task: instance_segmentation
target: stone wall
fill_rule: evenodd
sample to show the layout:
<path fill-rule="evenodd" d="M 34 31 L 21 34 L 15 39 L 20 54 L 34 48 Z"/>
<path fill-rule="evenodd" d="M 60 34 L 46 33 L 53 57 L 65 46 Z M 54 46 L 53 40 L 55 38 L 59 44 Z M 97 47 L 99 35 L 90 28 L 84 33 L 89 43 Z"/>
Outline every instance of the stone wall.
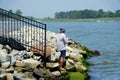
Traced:
<path fill-rule="evenodd" d="M 15 79 L 22 80 L 42 80 L 40 79 L 47 80 L 54 80 L 55 78 L 59 80 L 66 79 L 64 78 L 60 78 L 61 76 L 65 76 L 64 77 L 70 72 L 75 72 L 86 73 L 86 72 L 88 69 L 83 62 L 84 59 L 83 54 L 87 54 L 88 51 L 83 50 L 80 44 L 78 43 L 77 43 L 71 39 L 68 39 L 68 41 L 66 57 L 64 64 L 64 68 L 65 70 L 61 72 L 59 70 L 59 64 L 58 62 L 60 54 L 58 51 L 57 53 L 55 49 L 56 47 L 56 41 L 55 36 L 56 38 L 56 33 L 48 31 L 47 32 L 47 47 L 50 47 L 51 49 L 51 55 L 50 53 L 48 57 L 47 55 L 47 59 L 46 68 L 43 67 L 42 56 L 43 55 L 35 55 L 32 51 L 28 50 L 31 48 L 26 47 L 26 50 L 18 50 L 10 47 L 12 47 L 12 46 L 5 44 L 0 44 L 0 80 L 17 80 Z M 27 36 L 23 35 L 23 37 L 29 38 L 29 36 Z M 28 43 L 25 44 L 29 43 L 29 41 L 23 41 Z M 14 34 L 15 32 L 11 33 L 9 34 Z M 33 37 L 35 36 L 37 35 L 33 35 Z M 36 44 L 32 44 L 33 46 Z M 22 36 L 22 33 L 18 33 L 21 34 Z M 39 40 L 35 40 L 38 41 L 39 43 Z M 19 45 L 20 44 L 16 45 L 19 46 Z M 21 37 L 20 39 L 22 39 Z"/>

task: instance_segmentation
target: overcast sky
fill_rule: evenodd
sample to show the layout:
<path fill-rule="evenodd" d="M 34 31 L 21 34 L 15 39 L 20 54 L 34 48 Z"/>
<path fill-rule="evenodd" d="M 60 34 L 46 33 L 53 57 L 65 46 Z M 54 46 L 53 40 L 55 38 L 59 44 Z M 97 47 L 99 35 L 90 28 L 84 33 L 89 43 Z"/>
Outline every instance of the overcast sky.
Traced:
<path fill-rule="evenodd" d="M 51 17 L 53 18 L 55 13 L 56 12 L 65 11 L 76 10 L 80 10 L 89 9 L 96 10 L 103 9 L 105 11 L 113 11 L 120 10 L 120 0 L 0 0 L 0 8 L 7 9 L 5 10 L 13 9 L 11 10 L 15 11 L 19 9 L 24 13 L 21 15 L 27 16 L 31 16 L 40 18 Z"/>

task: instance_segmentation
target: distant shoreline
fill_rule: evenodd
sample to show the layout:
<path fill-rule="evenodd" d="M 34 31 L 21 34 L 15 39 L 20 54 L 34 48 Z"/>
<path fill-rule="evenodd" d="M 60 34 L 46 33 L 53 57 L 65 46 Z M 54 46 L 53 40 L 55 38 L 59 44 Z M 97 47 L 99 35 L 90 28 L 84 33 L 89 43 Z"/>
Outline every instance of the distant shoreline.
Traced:
<path fill-rule="evenodd" d="M 41 19 L 39 18 L 35 18 L 33 19 L 39 22 L 107 22 L 120 21 L 120 17 L 115 17 L 117 18 L 113 17 L 115 18 L 95 18 L 81 19 L 62 19 L 48 18 Z M 0 17 L 0 22 L 2 20 Z"/>
<path fill-rule="evenodd" d="M 112 21 L 120 21 L 120 17 L 116 17 L 118 18 L 96 18 L 82 19 L 59 19 L 51 18 L 37 19 L 37 21 L 48 22 L 99 22 Z"/>

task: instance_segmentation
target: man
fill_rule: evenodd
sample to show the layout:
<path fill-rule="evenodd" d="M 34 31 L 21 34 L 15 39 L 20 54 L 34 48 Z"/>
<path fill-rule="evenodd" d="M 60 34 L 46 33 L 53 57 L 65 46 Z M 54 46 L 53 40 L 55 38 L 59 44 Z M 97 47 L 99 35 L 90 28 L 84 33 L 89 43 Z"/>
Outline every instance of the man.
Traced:
<path fill-rule="evenodd" d="M 66 48 L 67 42 L 67 38 L 65 34 L 65 29 L 64 28 L 60 28 L 60 32 L 57 36 L 56 38 L 57 44 L 57 46 L 56 51 L 60 51 L 61 55 L 60 53 L 59 62 L 59 67 L 60 71 L 65 69 L 61 66 L 63 66 L 64 59 L 66 55 Z"/>

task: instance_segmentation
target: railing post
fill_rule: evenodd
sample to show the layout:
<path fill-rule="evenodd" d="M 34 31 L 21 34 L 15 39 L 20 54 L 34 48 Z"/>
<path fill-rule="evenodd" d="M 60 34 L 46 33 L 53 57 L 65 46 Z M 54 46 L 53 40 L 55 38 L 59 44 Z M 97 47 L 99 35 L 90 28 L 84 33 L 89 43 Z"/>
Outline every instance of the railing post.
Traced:
<path fill-rule="evenodd" d="M 45 26 L 45 39 L 44 44 L 45 42 L 44 47 L 44 68 L 46 68 L 46 29 L 47 31 L 46 27 L 46 23 Z"/>

